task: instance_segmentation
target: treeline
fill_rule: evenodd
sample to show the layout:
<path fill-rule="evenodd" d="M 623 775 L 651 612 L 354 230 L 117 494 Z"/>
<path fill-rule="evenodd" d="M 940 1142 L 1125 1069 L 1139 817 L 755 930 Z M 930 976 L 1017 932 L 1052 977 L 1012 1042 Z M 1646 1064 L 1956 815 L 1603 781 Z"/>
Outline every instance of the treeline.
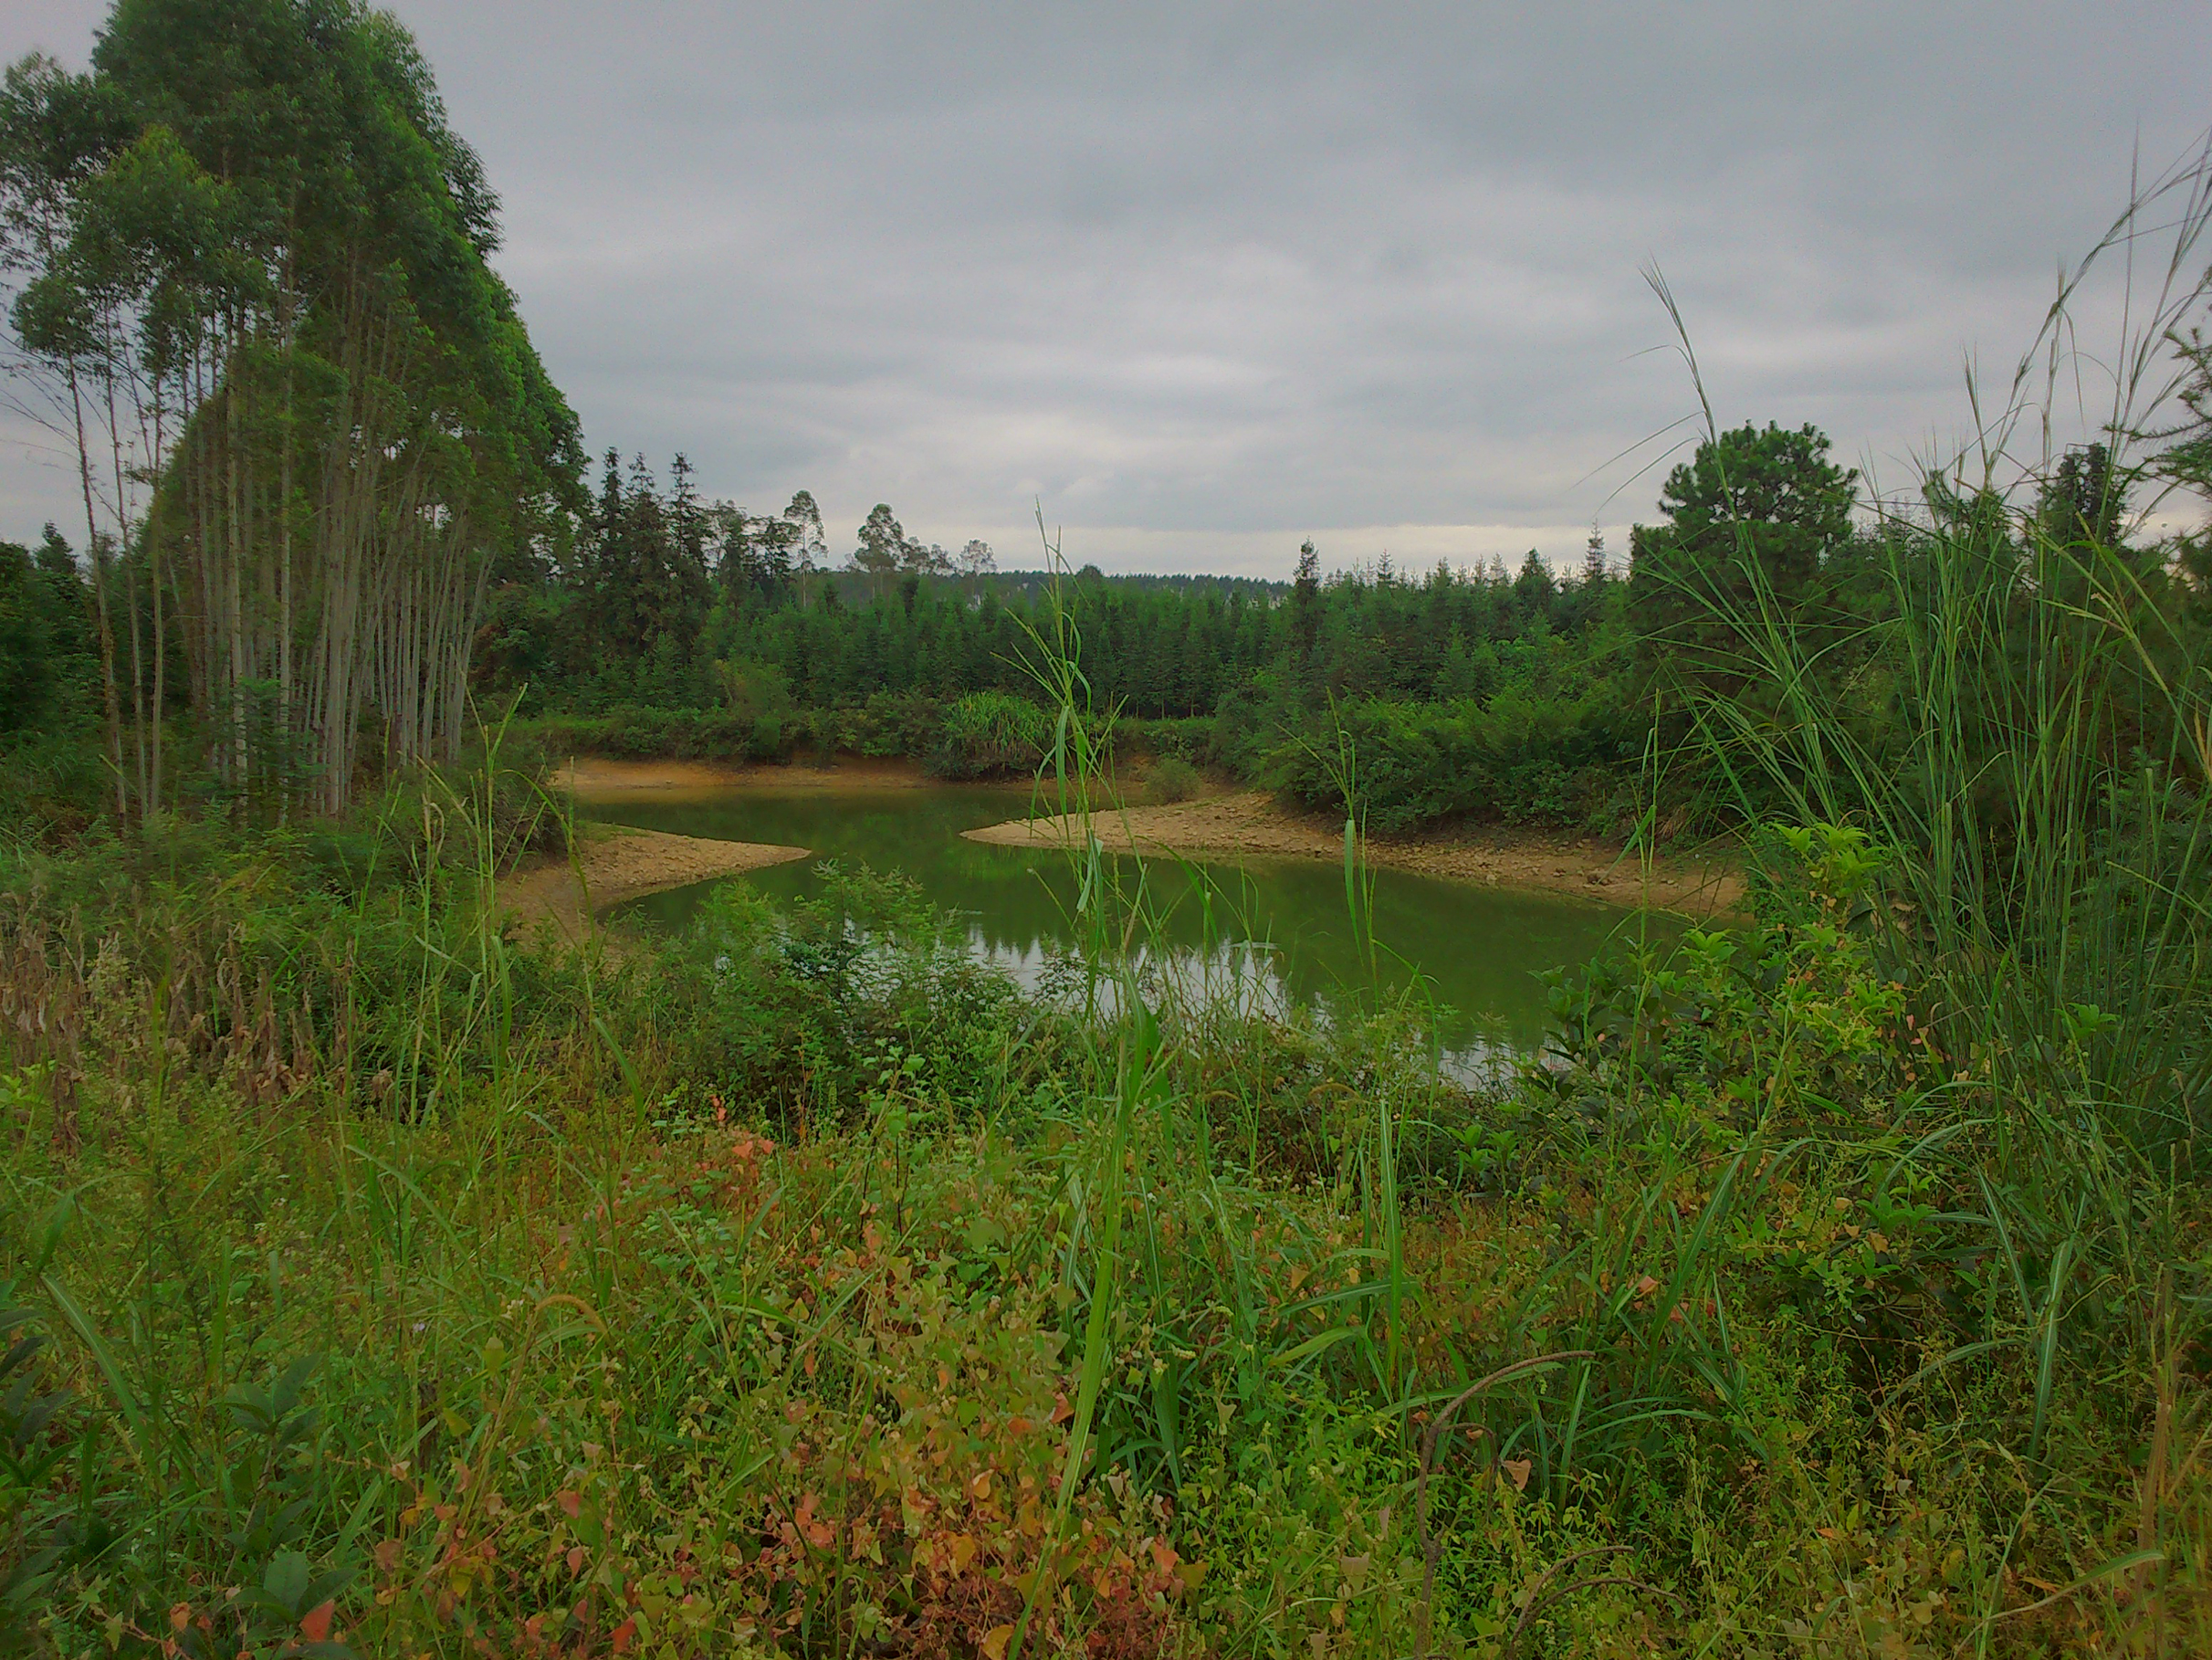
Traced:
<path fill-rule="evenodd" d="M 1651 809 L 1683 825 L 1742 798 L 1696 730 L 1764 731 L 1808 694 L 1825 699 L 1872 755 L 1896 746 L 1926 685 L 1891 625 L 1967 580 L 2000 616 L 2003 655 L 2075 648 L 2036 634 L 2029 597 L 2058 593 L 2146 642 L 2138 667 L 2099 693 L 2123 710 L 2191 661 L 2206 629 L 2203 542 L 2132 533 L 2131 499 L 2205 476 L 2205 352 L 2177 322 L 2184 423 L 2149 461 L 2123 467 L 2099 443 L 2066 455 L 2023 500 L 1959 478 L 1933 479 L 1909 512 L 1874 506 L 1813 426 L 1716 432 L 1670 476 L 1621 562 L 1596 541 L 1565 576 L 1531 552 L 1517 567 L 1326 570 L 1310 542 L 1283 582 L 1001 571 L 988 544 L 925 544 L 881 503 L 837 550 L 809 492 L 766 515 L 704 497 L 681 455 L 666 477 L 609 451 L 592 487 L 577 427 L 488 264 L 497 205 L 406 33 L 351 0 L 145 0 L 113 12 L 82 75 L 37 57 L 13 66 L 0 92 L 0 256 L 13 286 L 8 319 L 77 467 L 82 520 L 0 560 L 0 796 L 83 798 L 95 773 L 104 812 L 126 823 L 198 799 L 332 814 L 383 771 L 455 756 L 483 717 L 518 713 L 559 746 L 779 760 L 806 749 L 916 757 L 955 777 L 1033 767 L 1051 736 L 1031 667 L 1038 638 L 1064 625 L 1096 715 L 1118 717 L 1117 740 L 1336 809 L 1349 796 L 1377 829 L 1405 830 L 1462 816 L 1611 829 Z M 2155 715 L 2112 741 L 2164 742 Z"/>
<path fill-rule="evenodd" d="M 973 541 L 954 556 L 909 539 L 888 505 L 873 510 L 850 553 L 833 566 L 813 498 L 802 491 L 782 513 L 764 518 L 697 497 L 688 463 L 677 457 L 665 489 L 644 461 L 608 455 L 594 505 L 560 557 L 492 594 L 477 646 L 476 672 L 482 699 L 542 723 L 556 741 L 626 752 L 784 759 L 802 748 L 917 757 L 954 776 L 1034 765 L 1049 734 L 1036 709 L 1038 642 L 1064 607 L 1096 709 L 1122 717 L 1122 736 L 1144 748 L 1305 791 L 1311 730 L 1326 712 L 1384 703 L 1494 710 L 1544 776 L 1537 786 L 1517 772 L 1489 793 L 1473 779 L 1448 810 L 1575 822 L 1606 811 L 1638 749 L 1625 586 L 1594 544 L 1578 575 L 1561 581 L 1532 551 L 1519 567 L 1398 573 L 1389 563 L 1325 576 L 1309 544 L 1292 581 L 996 572 L 993 551 Z"/>
<path fill-rule="evenodd" d="M 1579 570 L 1563 579 L 1532 552 L 1518 568 L 1323 571 L 1309 542 L 1290 583 L 995 573 L 991 550 L 970 542 L 958 563 L 907 537 L 887 505 L 874 510 L 853 552 L 834 570 L 811 496 L 768 520 L 697 499 L 681 457 L 666 494 L 644 462 L 608 457 L 595 511 L 575 527 L 568 558 L 493 594 L 476 656 L 479 694 L 542 724 L 556 744 L 623 752 L 785 759 L 801 749 L 913 756 L 954 777 L 1033 766 L 1049 738 L 1030 666 L 1061 607 L 1096 709 L 1120 716 L 1119 739 L 1338 809 L 1348 792 L 1374 828 L 1399 832 L 1461 816 L 1607 829 L 1657 804 L 1671 824 L 1690 824 L 1711 806 L 1716 780 L 1692 728 L 1772 720 L 1786 691 L 1770 668 L 1785 647 L 1804 650 L 1805 674 L 1871 749 L 1911 727 L 1912 678 L 1893 657 L 1888 623 L 1959 578 L 1962 550 L 1995 572 L 1996 604 L 2028 617 L 2029 597 L 2088 581 L 2069 573 L 2095 552 L 2128 573 L 2127 607 L 2155 617 L 2178 662 L 2205 630 L 2206 589 L 2198 544 L 2130 541 L 2126 502 L 2148 472 L 2173 473 L 2188 447 L 2131 472 L 2096 443 L 2065 456 L 2030 505 L 2017 511 L 1993 491 L 1934 482 L 1913 513 L 1867 513 L 1855 474 L 1832 463 L 1824 434 L 1768 425 L 1716 434 L 1664 480 L 1656 522 L 1636 527 L 1625 578 L 1594 536 Z"/>

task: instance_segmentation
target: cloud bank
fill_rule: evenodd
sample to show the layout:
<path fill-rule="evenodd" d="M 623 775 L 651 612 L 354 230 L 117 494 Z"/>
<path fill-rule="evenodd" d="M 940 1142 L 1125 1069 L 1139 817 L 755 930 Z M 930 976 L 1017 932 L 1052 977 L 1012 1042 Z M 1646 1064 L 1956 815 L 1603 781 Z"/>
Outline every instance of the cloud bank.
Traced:
<path fill-rule="evenodd" d="M 812 489 L 841 547 L 873 501 L 890 501 L 912 533 L 952 546 L 979 534 L 1030 563 L 1037 503 L 1074 559 L 1110 568 L 1284 573 L 1308 534 L 1333 562 L 1578 556 L 1588 529 L 1651 515 L 1661 457 L 1695 399 L 1643 268 L 1661 268 L 1685 311 L 1720 418 L 1819 422 L 1847 457 L 1901 479 L 1911 457 L 1962 435 L 1961 362 L 1975 353 L 2006 372 L 2038 324 L 2060 261 L 2091 245 L 2125 200 L 2133 155 L 2168 162 L 2211 121 L 2212 13 L 2200 5 L 502 5 L 400 0 L 506 206 L 501 267 L 593 447 L 691 456 L 705 489 L 764 511 Z M 18 429 L 0 449 L 0 535 L 68 518 L 69 476 Z M 84 58 L 101 7 L 31 0 L 0 21 L 0 50 Z"/>

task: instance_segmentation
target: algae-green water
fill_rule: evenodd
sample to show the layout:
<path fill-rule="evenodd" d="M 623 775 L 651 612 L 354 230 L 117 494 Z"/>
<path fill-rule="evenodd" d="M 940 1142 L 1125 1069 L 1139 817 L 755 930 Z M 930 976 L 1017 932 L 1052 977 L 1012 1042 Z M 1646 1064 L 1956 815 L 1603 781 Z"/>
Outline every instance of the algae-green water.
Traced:
<path fill-rule="evenodd" d="M 595 804 L 583 810 L 599 820 L 702 837 L 807 846 L 810 859 L 736 877 L 777 898 L 819 894 L 822 860 L 905 872 L 936 904 L 960 914 L 973 951 L 1033 987 L 1046 982 L 1050 963 L 1079 949 L 1073 916 L 1079 884 L 1065 855 L 1055 852 L 990 846 L 964 839 L 960 832 L 1025 814 L 1032 800 L 1027 788 L 963 785 L 859 789 L 748 786 Z M 1625 945 L 1640 923 L 1630 912 L 1593 902 L 1380 869 L 1373 873 L 1372 915 L 1384 996 L 1397 996 L 1414 984 L 1438 1007 L 1434 1026 L 1448 1065 L 1465 1072 L 1504 1055 L 1536 1051 L 1550 1023 L 1543 970 L 1585 963 L 1616 939 Z M 1153 856 L 1143 860 L 1148 893 L 1166 914 L 1163 942 L 1183 972 L 1206 974 L 1209 988 L 1268 1007 L 1302 1003 L 1334 1019 L 1378 994 L 1348 919 L 1342 867 L 1315 860 L 1204 861 L 1202 884 L 1175 860 Z M 620 908 L 617 918 L 635 925 L 677 927 L 697 908 L 713 883 L 651 894 Z"/>

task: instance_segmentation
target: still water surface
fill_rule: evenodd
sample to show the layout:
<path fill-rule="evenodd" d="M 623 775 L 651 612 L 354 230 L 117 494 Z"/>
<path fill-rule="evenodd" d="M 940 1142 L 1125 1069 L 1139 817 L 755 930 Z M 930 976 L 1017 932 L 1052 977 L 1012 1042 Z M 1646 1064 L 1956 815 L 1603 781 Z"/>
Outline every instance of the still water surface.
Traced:
<path fill-rule="evenodd" d="M 1078 883 L 1064 854 L 968 842 L 959 833 L 1026 814 L 1028 790 L 967 785 L 864 790 L 758 788 L 592 804 L 586 811 L 602 820 L 690 835 L 808 846 L 812 858 L 737 877 L 777 899 L 820 894 L 820 860 L 906 872 L 936 904 L 961 914 L 974 952 L 1035 987 L 1051 960 L 1078 946 L 1072 920 Z M 1617 934 L 1638 926 L 1628 912 L 1588 901 L 1377 871 L 1372 910 L 1386 983 L 1395 992 L 1421 974 L 1440 1010 L 1437 1029 L 1452 1069 L 1471 1072 L 1503 1052 L 1534 1052 L 1549 1021 L 1541 970 L 1588 961 Z M 1328 863 L 1277 860 L 1200 867 L 1217 889 L 1211 937 L 1218 942 L 1209 960 L 1200 956 L 1209 926 L 1191 878 L 1172 860 L 1147 859 L 1148 885 L 1169 911 L 1166 937 L 1183 973 L 1208 972 L 1207 984 L 1267 1007 L 1295 1001 L 1331 1017 L 1347 1010 L 1367 982 L 1347 913 L 1342 868 Z M 650 926 L 680 926 L 715 885 L 708 883 L 648 896 L 620 908 L 619 918 Z"/>

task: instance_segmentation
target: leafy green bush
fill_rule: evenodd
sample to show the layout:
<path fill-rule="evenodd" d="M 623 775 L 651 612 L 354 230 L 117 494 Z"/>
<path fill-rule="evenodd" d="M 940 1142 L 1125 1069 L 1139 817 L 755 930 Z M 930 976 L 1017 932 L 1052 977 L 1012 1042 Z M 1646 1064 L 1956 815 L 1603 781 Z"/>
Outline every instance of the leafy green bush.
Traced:
<path fill-rule="evenodd" d="M 1417 703 L 1368 700 L 1339 705 L 1331 713 L 1331 725 L 1274 745 L 1262 762 L 1265 781 L 1306 805 L 1342 812 L 1340 772 L 1346 754 L 1352 756 L 1358 805 L 1371 828 L 1389 835 L 1458 818 L 1582 828 L 1605 816 L 1634 760 L 1617 710 L 1595 699 L 1570 706 L 1518 692 L 1503 692 L 1485 703 Z"/>
<path fill-rule="evenodd" d="M 946 709 L 939 746 L 931 762 L 931 770 L 945 778 L 967 779 L 1034 773 L 1053 739 L 1052 717 L 1033 700 L 1001 692 L 986 691 L 966 695 Z"/>
<path fill-rule="evenodd" d="M 695 759 L 769 762 L 787 759 L 799 730 L 784 712 L 744 712 L 723 708 L 671 709 L 625 704 L 600 716 L 542 716 L 519 729 L 532 741 L 555 755 L 591 754 L 638 759 Z"/>
<path fill-rule="evenodd" d="M 1113 752 L 1120 756 L 1178 760 L 1199 768 L 1221 764 L 1215 720 L 1210 718 L 1169 718 L 1140 719 L 1126 716 L 1116 721 L 1111 734 Z"/>
<path fill-rule="evenodd" d="M 1155 761 L 1147 770 L 1144 783 L 1145 799 L 1157 805 L 1188 801 L 1198 793 L 1203 782 L 1196 768 L 1178 757 L 1169 756 Z"/>

